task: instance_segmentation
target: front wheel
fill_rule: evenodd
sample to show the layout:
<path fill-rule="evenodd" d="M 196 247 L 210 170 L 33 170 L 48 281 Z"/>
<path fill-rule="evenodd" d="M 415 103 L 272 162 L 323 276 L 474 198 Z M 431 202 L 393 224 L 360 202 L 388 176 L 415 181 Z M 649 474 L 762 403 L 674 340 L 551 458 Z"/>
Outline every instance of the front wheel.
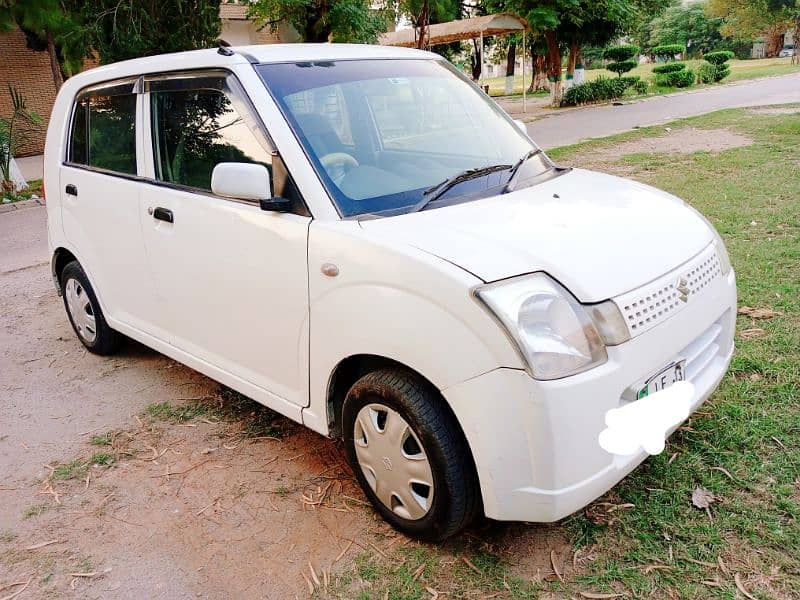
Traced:
<path fill-rule="evenodd" d="M 398 370 L 380 370 L 365 375 L 355 383 L 348 393 L 343 406 L 343 429 L 347 458 L 362 488 L 377 510 L 393 527 L 410 536 L 427 541 L 439 541 L 456 533 L 468 525 L 479 508 L 479 490 L 470 452 L 462 433 L 437 391 L 415 374 Z"/>

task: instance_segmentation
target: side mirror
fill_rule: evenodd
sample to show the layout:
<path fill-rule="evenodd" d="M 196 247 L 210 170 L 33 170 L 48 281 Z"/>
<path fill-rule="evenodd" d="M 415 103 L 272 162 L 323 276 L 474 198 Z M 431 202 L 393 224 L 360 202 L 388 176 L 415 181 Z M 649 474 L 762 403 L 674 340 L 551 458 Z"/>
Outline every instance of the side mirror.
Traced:
<path fill-rule="evenodd" d="M 272 197 L 269 171 L 264 165 L 252 163 L 242 163 L 227 162 L 217 164 L 212 173 L 211 184 L 212 192 L 217 195 L 236 199 L 264 201 Z"/>
<path fill-rule="evenodd" d="M 274 197 L 272 198 L 260 200 L 260 207 L 262 211 L 279 212 L 291 212 L 293 208 L 294 204 L 291 200 L 281 197 Z"/>
<path fill-rule="evenodd" d="M 527 127 L 525 123 L 521 120 L 517 119 L 513 120 L 516 126 L 526 135 L 528 135 Z"/>

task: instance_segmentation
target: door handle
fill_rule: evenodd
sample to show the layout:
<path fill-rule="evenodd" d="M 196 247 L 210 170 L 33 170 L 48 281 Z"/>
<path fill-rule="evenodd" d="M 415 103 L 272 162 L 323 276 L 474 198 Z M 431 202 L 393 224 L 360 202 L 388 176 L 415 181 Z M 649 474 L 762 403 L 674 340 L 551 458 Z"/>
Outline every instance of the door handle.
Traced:
<path fill-rule="evenodd" d="M 65 189 L 65 193 L 72 196 L 76 197 L 78 196 L 78 192 L 77 187 L 73 184 L 68 184 Z"/>
<path fill-rule="evenodd" d="M 161 220 L 170 223 L 174 223 L 174 219 L 173 212 L 170 210 L 162 207 L 158 207 L 153 210 L 152 215 L 154 219 Z"/>

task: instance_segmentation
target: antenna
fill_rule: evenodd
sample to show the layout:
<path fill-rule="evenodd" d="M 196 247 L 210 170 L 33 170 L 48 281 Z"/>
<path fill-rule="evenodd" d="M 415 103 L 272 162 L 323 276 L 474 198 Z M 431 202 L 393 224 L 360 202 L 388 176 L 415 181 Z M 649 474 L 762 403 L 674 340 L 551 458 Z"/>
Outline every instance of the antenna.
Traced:
<path fill-rule="evenodd" d="M 225 56 L 232 56 L 236 53 L 231 47 L 231 46 L 227 41 L 223 39 L 219 39 L 218 42 L 219 47 L 218 50 L 218 54 Z"/>

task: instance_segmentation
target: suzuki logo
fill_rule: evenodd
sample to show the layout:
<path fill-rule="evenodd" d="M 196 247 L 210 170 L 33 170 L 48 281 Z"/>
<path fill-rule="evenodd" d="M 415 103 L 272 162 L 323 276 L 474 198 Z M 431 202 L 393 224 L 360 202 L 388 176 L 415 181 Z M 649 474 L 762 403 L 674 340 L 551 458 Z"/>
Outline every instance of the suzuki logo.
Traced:
<path fill-rule="evenodd" d="M 386 470 L 390 471 L 394 468 L 393 467 L 392 463 L 389 457 L 383 457 L 382 461 L 384 466 Z"/>
<path fill-rule="evenodd" d="M 688 298 L 690 293 L 690 290 L 688 286 L 688 282 L 683 278 L 679 278 L 678 282 L 676 284 L 676 288 L 679 293 L 679 299 L 685 303 L 688 302 Z"/>

